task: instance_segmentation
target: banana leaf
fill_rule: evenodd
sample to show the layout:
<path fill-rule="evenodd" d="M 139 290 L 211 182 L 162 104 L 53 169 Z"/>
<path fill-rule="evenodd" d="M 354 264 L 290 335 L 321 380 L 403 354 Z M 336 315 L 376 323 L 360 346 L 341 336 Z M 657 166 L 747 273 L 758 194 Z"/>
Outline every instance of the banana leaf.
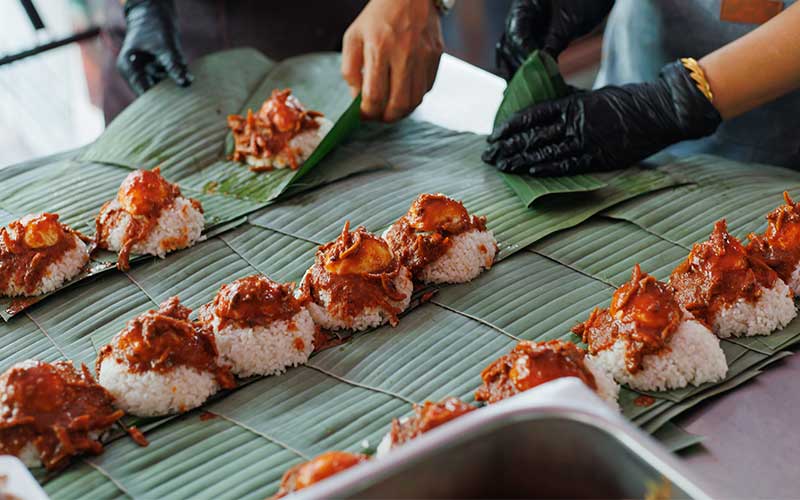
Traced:
<path fill-rule="evenodd" d="M 313 356 L 307 367 L 290 370 L 286 375 L 257 380 L 210 403 L 205 409 L 218 417 L 201 421 L 201 411 L 153 423 L 147 433 L 151 446 L 142 449 L 123 437 L 108 444 L 106 452 L 44 482 L 55 498 L 79 496 L 90 482 L 99 492 L 147 498 L 155 496 L 181 497 L 196 494 L 227 498 L 265 496 L 275 491 L 281 473 L 294 463 L 326 449 L 342 448 L 354 451 L 372 450 L 393 419 L 409 412 L 409 403 L 455 395 L 469 401 L 480 382 L 480 369 L 511 348 L 518 338 L 541 339 L 570 335 L 567 328 L 592 306 L 607 302 L 613 287 L 532 252 L 522 252 L 498 264 L 472 284 L 443 288 L 435 298 L 402 318 L 400 325 L 354 336 L 349 342 Z M 24 316 L 13 320 L 5 327 L 19 325 L 25 336 L 37 335 L 58 347 L 49 349 L 51 360 L 64 350 L 67 356 L 90 361 L 92 350 L 104 344 L 124 320 L 176 291 L 187 290 L 186 301 L 194 307 L 211 298 L 219 284 L 241 274 L 257 270 L 288 279 L 300 275 L 311 259 L 316 244 L 255 226 L 244 225 L 186 252 L 186 261 L 175 268 L 194 266 L 191 272 L 172 272 L 159 260 L 137 265 L 128 275 L 107 274 L 77 287 L 100 290 L 113 296 L 105 303 L 101 295 L 82 301 L 66 292 L 48 300 L 62 300 L 55 313 L 38 304 L 28 312 L 37 322 Z M 677 403 L 660 398 L 649 408 L 634 406 L 635 391 L 624 391 L 621 400 L 628 416 L 653 414 L 644 425 L 659 419 Z M 568 284 L 551 292 L 556 283 Z"/>
<path fill-rule="evenodd" d="M 685 431 L 676 425 L 668 422 L 652 434 L 658 441 L 670 451 L 675 452 L 681 451 L 692 447 L 703 442 L 706 439 L 702 436 L 692 434 Z"/>
<path fill-rule="evenodd" d="M 309 54 L 274 63 L 253 49 L 236 49 L 207 56 L 191 66 L 196 80 L 188 89 L 179 88 L 170 82 L 163 82 L 136 101 L 117 118 L 100 138 L 81 155 L 82 160 L 104 162 L 131 168 L 150 168 L 159 165 L 167 178 L 188 188 L 264 203 L 275 199 L 292 183 L 311 171 L 328 153 L 359 125 L 359 99 L 352 100 L 348 86 L 339 75 L 340 58 L 338 54 Z M 311 109 L 322 111 L 335 125 L 309 159 L 297 171 L 278 169 L 264 173 L 252 173 L 244 165 L 226 160 L 233 148 L 226 118 L 230 114 L 245 114 L 249 108 L 257 110 L 274 89 L 292 88 L 294 94 Z M 375 164 L 368 162 L 361 168 L 371 168 Z"/>
<path fill-rule="evenodd" d="M 696 156 L 661 168 L 665 172 L 691 179 L 695 185 L 681 187 L 640 200 L 632 200 L 604 212 L 608 216 L 632 222 L 652 233 L 688 249 L 694 243 L 706 240 L 715 221 L 723 218 L 727 219 L 729 232 L 742 239 L 750 232 L 763 230 L 766 225 L 765 215 L 783 203 L 782 191 L 788 191 L 794 195 L 800 194 L 800 172 L 780 167 L 743 163 L 712 156 Z"/>
<path fill-rule="evenodd" d="M 320 244 L 335 238 L 347 218 L 353 226 L 363 225 L 372 231 L 380 231 L 405 213 L 415 197 L 423 192 L 441 192 L 463 201 L 471 212 L 488 216 L 488 227 L 493 230 L 500 245 L 501 259 L 556 231 L 576 225 L 596 213 L 623 200 L 680 183 L 675 178 L 658 170 L 634 169 L 616 172 L 609 180 L 607 187 L 590 193 L 545 197 L 532 210 L 520 205 L 512 192 L 479 157 L 484 145 L 482 137 L 474 134 L 453 132 L 420 122 L 408 121 L 394 127 L 366 125 L 356 134 L 350 144 L 356 147 L 370 147 L 373 153 L 385 159 L 393 167 L 356 175 L 311 191 L 279 201 L 249 216 L 250 223 Z"/>
<path fill-rule="evenodd" d="M 780 360 L 792 355 L 793 353 L 785 351 L 775 354 L 763 360 L 759 363 L 748 370 L 716 386 L 710 390 L 688 399 L 668 408 L 662 413 L 643 426 L 643 429 L 648 432 L 656 432 L 671 420 L 682 413 L 687 411 L 703 401 L 709 398 L 733 389 L 747 382 L 760 374 L 765 367 Z"/>
<path fill-rule="evenodd" d="M 505 121 L 516 112 L 540 102 L 566 96 L 570 92 L 560 73 L 557 64 L 548 54 L 535 50 L 517 71 L 509 82 L 494 120 L 495 127 Z M 531 206 L 542 196 L 561 193 L 592 191 L 605 187 L 605 182 L 593 176 L 587 175 L 578 175 L 567 177 L 534 177 L 527 175 L 500 173 L 503 179 L 522 201 L 525 206 Z"/>
<path fill-rule="evenodd" d="M 114 196 L 121 182 L 131 169 L 161 166 L 164 176 L 181 186 L 184 195 L 199 199 L 205 208 L 206 236 L 230 229 L 232 222 L 264 206 L 291 186 L 298 192 L 367 170 L 385 167 L 383 159 L 346 146 L 334 151 L 359 125 L 360 98 L 351 99 L 349 89 L 339 75 L 339 56 L 335 54 L 312 54 L 290 59 L 276 64 L 252 49 L 238 49 L 211 55 L 198 60 L 192 67 L 197 79 L 189 89 L 182 89 L 167 81 L 162 82 L 123 111 L 94 144 L 82 149 L 14 166 L 0 170 L 0 223 L 5 224 L 25 214 L 46 211 L 59 213 L 62 221 L 87 234 L 94 233 L 94 218 L 103 203 Z M 335 124 L 309 159 L 296 171 L 286 169 L 257 174 L 238 164 L 225 160 L 231 151 L 232 136 L 228 131 L 226 115 L 258 107 L 273 89 L 289 87 L 311 108 L 323 111 Z M 22 299 L 0 299 L 0 316 L 6 320 L 47 296 Z M 91 266 L 64 287 L 109 270 L 115 261 L 107 255 L 94 259 Z M 314 168 L 324 160 L 322 168 Z"/>
<path fill-rule="evenodd" d="M 581 225 L 549 237 L 531 246 L 529 250 L 545 256 L 573 269 L 586 274 L 615 287 L 619 287 L 630 279 L 631 273 L 635 264 L 640 263 L 642 270 L 665 282 L 674 268 L 686 258 L 688 252 L 686 248 L 670 242 L 654 234 L 650 233 L 627 221 L 596 217 Z"/>
<path fill-rule="evenodd" d="M 471 401 L 483 367 L 512 347 L 520 339 L 543 340 L 557 337 L 577 341 L 568 329 L 598 305 L 607 304 L 618 280 L 627 278 L 622 262 L 614 267 L 600 244 L 589 241 L 609 231 L 631 249 L 627 253 L 608 240 L 604 247 L 626 265 L 641 255 L 664 273 L 683 245 L 646 231 L 648 246 L 636 246 L 637 224 L 590 217 L 616 203 L 639 196 L 661 200 L 661 206 L 686 193 L 673 176 L 676 169 L 622 172 L 598 191 L 543 197 L 530 210 L 521 205 L 511 189 L 478 159 L 484 143 L 480 135 L 450 133 L 434 126 L 408 121 L 397 126 L 364 126 L 304 179 L 329 170 L 320 181 L 328 184 L 313 191 L 296 192 L 243 220 L 232 196 L 210 190 L 204 178 L 177 160 L 169 165 L 191 192 L 220 197 L 221 217 L 207 241 L 163 260 L 148 258 L 137 261 L 128 273 L 103 273 L 67 288 L 0 325 L 0 362 L 3 368 L 25 358 L 70 359 L 92 365 L 97 351 L 132 317 L 176 293 L 192 308 L 211 300 L 221 283 L 258 271 L 280 280 L 297 280 L 312 261 L 316 245 L 335 237 L 346 217 L 377 232 L 403 214 L 413 198 L 421 192 L 442 191 L 464 200 L 471 211 L 485 214 L 501 245 L 501 263 L 471 283 L 441 288 L 433 298 L 402 317 L 399 325 L 353 335 L 343 344 L 315 354 L 305 367 L 290 369 L 285 375 L 244 381 L 238 389 L 218 395 L 203 408 L 179 417 L 142 422 L 151 446 L 143 449 L 119 434 L 107 444 L 105 454 L 79 461 L 61 474 L 39 476 L 53 498 L 180 497 L 263 498 L 275 491 L 281 475 L 288 467 L 325 449 L 372 450 L 393 419 L 409 413 L 409 403 L 455 396 Z M 639 393 L 624 388 L 619 399 L 625 415 L 647 430 L 671 433 L 665 422 L 700 401 L 749 379 L 782 355 L 727 341 L 724 345 L 732 375 L 721 384 L 657 394 L 652 406 L 636 406 Z M 13 189 L 0 182 L 0 207 L 11 215 L 31 211 L 36 197 L 14 193 L 35 190 L 42 196 L 69 196 L 71 191 L 20 168 L 10 169 Z M 128 166 L 115 166 L 132 151 L 107 143 L 116 161 L 58 159 L 51 164 L 64 176 L 76 175 L 70 168 L 87 166 L 109 176 L 124 174 Z M 79 225 L 102 198 L 89 182 L 75 185 L 84 194 L 63 206 L 65 216 Z M 347 167 L 347 159 L 357 155 L 379 158 L 382 169 L 363 173 Z M 781 171 L 765 170 L 755 184 L 776 186 L 787 179 Z M 140 159 L 158 150 L 159 145 L 144 142 L 135 153 Z M 717 181 L 699 178 L 695 189 L 707 189 L 711 197 Z M 650 244 L 667 254 L 662 262 L 650 250 Z M 678 444 L 692 440 L 680 435 L 666 440 Z M 342 167 L 326 167 L 339 155 Z M 585 227 L 559 233 L 588 219 Z M 203 156 L 202 140 L 193 154 Z M 521 251 L 540 240 L 534 251 Z M 258 83 L 267 76 L 257 75 L 250 79 Z M 343 171 L 341 181 L 330 177 Z"/>

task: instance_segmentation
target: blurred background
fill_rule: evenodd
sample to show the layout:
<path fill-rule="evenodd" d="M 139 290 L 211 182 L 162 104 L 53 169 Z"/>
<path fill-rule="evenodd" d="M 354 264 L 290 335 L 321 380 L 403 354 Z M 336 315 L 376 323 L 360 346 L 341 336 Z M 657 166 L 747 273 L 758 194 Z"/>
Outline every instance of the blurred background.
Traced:
<path fill-rule="evenodd" d="M 6 165 L 78 147 L 91 142 L 106 127 L 103 111 L 103 73 L 114 70 L 107 65 L 120 38 L 121 9 L 119 0 L 0 0 L 0 149 L 0 166 Z M 503 30 L 505 16 L 511 0 L 459 0 L 453 12 L 442 20 L 447 52 L 489 71 L 494 71 L 494 46 Z M 561 56 L 560 63 L 563 72 L 572 85 L 590 87 L 599 65 L 601 40 L 597 34 L 577 43 Z"/>

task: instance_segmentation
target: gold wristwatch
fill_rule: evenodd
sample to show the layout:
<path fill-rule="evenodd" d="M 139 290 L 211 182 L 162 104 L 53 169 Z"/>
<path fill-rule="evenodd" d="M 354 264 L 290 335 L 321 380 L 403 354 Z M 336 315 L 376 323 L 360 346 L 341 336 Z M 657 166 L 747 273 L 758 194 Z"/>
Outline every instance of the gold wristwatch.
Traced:
<path fill-rule="evenodd" d="M 441 15 L 445 15 L 449 13 L 455 6 L 456 0 L 432 0 L 435 6 Z"/>

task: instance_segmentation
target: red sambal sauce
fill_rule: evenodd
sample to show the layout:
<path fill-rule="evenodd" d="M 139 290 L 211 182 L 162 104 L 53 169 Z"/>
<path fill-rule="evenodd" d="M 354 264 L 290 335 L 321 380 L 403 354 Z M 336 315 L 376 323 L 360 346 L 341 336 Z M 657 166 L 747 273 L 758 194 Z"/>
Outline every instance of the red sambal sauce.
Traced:
<path fill-rule="evenodd" d="M 219 384 L 224 388 L 234 388 L 235 384 L 233 377 L 228 368 L 219 366 L 217 362 L 218 351 L 213 334 L 203 323 L 189 321 L 191 310 L 181 305 L 177 297 L 172 297 L 161 304 L 158 310 L 150 310 L 128 321 L 124 330 L 117 334 L 111 343 L 102 348 L 98 356 L 96 370 L 99 374 L 102 363 L 108 356 L 127 364 L 128 370 L 134 373 L 141 373 L 151 371 L 166 373 L 178 367 L 183 366 L 214 374 Z"/>
<path fill-rule="evenodd" d="M 421 405 L 414 405 L 414 415 L 406 420 L 396 419 L 392 421 L 391 432 L 391 440 L 394 445 L 401 444 L 467 413 L 477 408 L 456 398 L 451 397 L 435 403 L 427 401 Z"/>
<path fill-rule="evenodd" d="M 283 153 L 287 156 L 291 169 L 295 170 L 299 167 L 297 155 L 290 145 L 290 141 L 300 133 L 320 128 L 316 119 L 325 115 L 317 111 L 306 110 L 292 94 L 290 89 L 279 90 L 275 89 L 256 114 L 249 108 L 246 117 L 236 114 L 228 116 L 228 125 L 233 134 L 235 146 L 232 161 L 245 161 L 248 156 L 259 158 L 271 158 Z M 271 170 L 272 167 L 249 167 L 254 171 Z"/>
<path fill-rule="evenodd" d="M 242 327 L 265 326 L 275 321 L 290 320 L 300 311 L 302 306 L 300 301 L 293 296 L 293 284 L 280 284 L 262 275 L 254 275 L 236 280 L 228 284 L 223 284 L 211 305 L 211 309 L 220 321 L 219 329 L 223 328 L 228 324 L 232 324 Z"/>
<path fill-rule="evenodd" d="M 567 377 L 577 377 L 593 390 L 597 389 L 594 377 L 584 363 L 585 351 L 573 343 L 556 340 L 538 343 L 526 341 L 519 342 L 510 353 L 501 357 L 485 368 L 481 374 L 484 384 L 475 393 L 475 400 L 494 403 L 558 378 Z"/>
<path fill-rule="evenodd" d="M 763 235 L 752 234 L 748 235 L 750 241 L 746 249 L 748 253 L 765 261 L 785 282 L 789 283 L 795 269 L 800 262 L 800 203 L 795 203 L 786 191 L 784 194 L 785 204 L 777 208 L 767 215 L 768 227 Z"/>
<path fill-rule="evenodd" d="M 61 361 L 52 363 L 29 361 L 11 367 L 0 378 L 0 454 L 18 455 L 27 443 L 32 443 L 39 452 L 43 465 L 50 470 L 61 468 L 69 462 L 70 457 L 84 453 L 97 454 L 102 453 L 103 447 L 96 437 L 92 437 L 89 433 L 102 433 L 123 415 L 123 411 L 112 408 L 113 396 L 97 383 L 84 364 L 78 372 L 70 362 Z"/>
<path fill-rule="evenodd" d="M 297 465 L 289 469 L 282 478 L 279 490 L 272 499 L 282 498 L 294 492 L 301 490 L 343 471 L 368 460 L 368 456 L 362 454 L 339 451 L 330 451 L 320 455 L 309 461 Z"/>
<path fill-rule="evenodd" d="M 48 266 L 64 256 L 66 252 L 74 249 L 77 243 L 73 235 L 88 243 L 90 239 L 59 222 L 59 214 L 43 213 L 11 222 L 7 227 L 0 228 L 0 292 L 5 291 L 12 282 L 16 288 L 21 289 L 28 295 L 33 295 L 41 281 Z"/>
<path fill-rule="evenodd" d="M 710 327 L 719 311 L 741 299 L 753 303 L 761 296 L 762 287 L 771 288 L 779 276 L 759 257 L 748 254 L 740 241 L 728 233 L 725 220 L 717 221 L 708 241 L 694 245 L 688 257 L 671 273 L 670 284 L 675 291 L 676 298 L 681 305 L 698 319 Z"/>
<path fill-rule="evenodd" d="M 319 293 L 324 290 L 330 294 L 330 302 L 338 311 L 342 317 L 353 318 L 369 307 L 382 308 L 395 316 L 389 323 L 397 324 L 396 315 L 402 311 L 391 302 L 404 300 L 407 296 L 396 289 L 395 279 L 400 273 L 401 266 L 384 240 L 370 233 L 363 227 L 359 227 L 354 231 L 349 231 L 349 220 L 337 239 L 320 247 L 316 254 L 314 264 L 303 280 L 300 287 L 303 297 L 322 304 Z"/>
<path fill-rule="evenodd" d="M 119 188 L 116 200 L 119 204 L 118 208 L 109 208 L 113 201 L 105 202 L 95 220 L 96 238 L 99 248 L 108 249 L 107 243 L 110 232 L 121 220 L 125 214 L 129 214 L 129 223 L 124 234 L 121 248 L 119 252 L 117 267 L 123 271 L 128 270 L 130 254 L 134 245 L 147 239 L 156 226 L 162 211 L 172 206 L 176 198 L 181 197 L 181 191 L 178 185 L 169 182 L 160 175 L 160 167 L 156 167 L 151 170 L 136 170 L 128 175 Z M 203 213 L 202 205 L 198 200 L 189 199 L 194 208 Z"/>
<path fill-rule="evenodd" d="M 446 253 L 452 243 L 452 237 L 471 230 L 485 231 L 486 227 L 486 217 L 470 216 L 463 204 L 442 194 L 421 194 L 412 204 L 408 212 L 391 227 L 386 236 L 391 248 L 399 257 L 401 261 L 413 274 L 417 274 L 420 270 Z"/>
<path fill-rule="evenodd" d="M 587 320 L 571 329 L 589 346 L 589 352 L 593 354 L 611 348 L 617 340 L 623 339 L 626 345 L 625 354 L 626 369 L 632 374 L 642 369 L 642 361 L 645 355 L 664 352 L 672 335 L 677 329 L 683 318 L 683 313 L 670 286 L 643 272 L 638 264 L 634 268 L 631 279 L 616 290 L 612 298 L 610 309 L 595 309 Z"/>

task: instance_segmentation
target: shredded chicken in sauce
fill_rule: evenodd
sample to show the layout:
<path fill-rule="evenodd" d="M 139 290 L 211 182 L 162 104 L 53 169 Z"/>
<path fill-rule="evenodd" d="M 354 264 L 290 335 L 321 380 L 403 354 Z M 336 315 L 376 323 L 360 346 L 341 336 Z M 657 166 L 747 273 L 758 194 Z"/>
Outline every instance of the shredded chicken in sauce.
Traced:
<path fill-rule="evenodd" d="M 800 204 L 793 201 L 787 192 L 784 192 L 785 204 L 777 208 L 767 215 L 768 227 L 763 235 L 752 234 L 748 236 L 750 242 L 747 247 L 748 253 L 763 260 L 787 283 L 792 282 L 792 275 L 800 262 Z"/>
<path fill-rule="evenodd" d="M 322 454 L 309 461 L 294 466 L 285 473 L 282 479 L 279 490 L 271 499 L 282 498 L 294 492 L 301 490 L 369 459 L 367 455 L 338 451 L 331 451 Z"/>
<path fill-rule="evenodd" d="M 84 453 L 99 454 L 104 450 L 98 436 L 123 416 L 123 412 L 112 407 L 113 397 L 96 382 L 84 364 L 78 372 L 70 362 L 60 361 L 52 363 L 29 361 L 12 367 L 0 377 L 0 454 L 18 455 L 26 445 L 32 444 L 39 453 L 43 464 L 49 470 L 58 469 L 67 465 L 71 457 Z"/>
<path fill-rule="evenodd" d="M 177 297 L 171 297 L 162 303 L 158 310 L 150 310 L 130 320 L 122 331 L 115 336 L 111 343 L 105 346 L 98 355 L 96 370 L 99 374 L 102 362 L 110 357 L 120 362 L 127 363 L 128 370 L 134 373 L 141 373 L 151 371 L 165 373 L 182 366 L 196 369 L 201 372 L 212 372 L 222 388 L 235 388 L 235 382 L 229 368 L 217 365 L 218 351 L 213 333 L 202 323 L 188 320 L 191 310 L 181 305 Z"/>
<path fill-rule="evenodd" d="M 395 287 L 395 279 L 401 271 L 400 262 L 392 253 L 385 241 L 361 227 L 351 232 L 348 220 L 337 239 L 320 247 L 316 253 L 315 262 L 302 281 L 300 289 L 304 299 L 322 303 L 318 293 L 325 291 L 330 294 L 330 301 L 338 311 L 340 317 L 353 318 L 369 307 L 379 307 L 391 312 L 396 316 L 390 321 L 394 326 L 397 322 L 396 314 L 403 312 L 389 301 L 402 301 L 407 297 Z"/>
<path fill-rule="evenodd" d="M 257 113 L 249 109 L 246 116 L 236 115 L 228 115 L 228 125 L 233 134 L 235 145 L 232 160 L 242 162 L 248 157 L 263 158 L 272 158 L 282 153 L 286 155 L 293 170 L 299 169 L 298 154 L 290 145 L 290 141 L 299 134 L 305 131 L 319 129 L 319 124 L 316 119 L 325 115 L 316 111 L 306 110 L 292 94 L 290 89 L 273 90 L 271 97 L 265 102 Z M 258 172 L 272 169 L 273 167 L 257 167 L 251 166 L 250 170 Z"/>
<path fill-rule="evenodd" d="M 26 217 L 10 223 L 8 227 L 0 228 L 0 291 L 4 290 L 12 283 L 28 295 L 34 294 L 49 266 L 60 259 L 77 245 L 76 237 L 89 244 L 91 239 L 59 222 L 59 215 L 52 213 L 44 213 L 39 215 Z"/>
<path fill-rule="evenodd" d="M 262 275 L 254 275 L 236 280 L 228 284 L 222 285 L 218 293 L 211 304 L 203 308 L 200 314 L 204 321 L 212 321 L 212 315 L 219 319 L 219 330 L 230 324 L 245 328 L 256 326 L 266 326 L 275 321 L 291 320 L 302 308 L 301 302 L 293 296 L 294 289 L 292 284 L 280 284 Z"/>
<path fill-rule="evenodd" d="M 626 369 L 631 373 L 635 373 L 642 369 L 642 361 L 645 355 L 664 352 L 671 337 L 678 327 L 683 318 L 683 313 L 675 297 L 672 289 L 666 284 L 643 272 L 638 264 L 634 268 L 630 281 L 619 287 L 613 296 L 610 309 L 596 308 L 587 320 L 571 329 L 589 346 L 589 351 L 592 355 L 612 347 L 621 338 L 625 343 L 625 359 Z"/>
<path fill-rule="evenodd" d="M 555 379 L 565 377 L 577 377 L 593 389 L 597 389 L 594 377 L 584 363 L 585 351 L 572 343 L 555 340 L 544 342 L 523 341 L 518 343 L 509 354 L 504 355 L 485 368 L 481 374 L 483 385 L 475 393 L 475 400 L 495 403 Z"/>

